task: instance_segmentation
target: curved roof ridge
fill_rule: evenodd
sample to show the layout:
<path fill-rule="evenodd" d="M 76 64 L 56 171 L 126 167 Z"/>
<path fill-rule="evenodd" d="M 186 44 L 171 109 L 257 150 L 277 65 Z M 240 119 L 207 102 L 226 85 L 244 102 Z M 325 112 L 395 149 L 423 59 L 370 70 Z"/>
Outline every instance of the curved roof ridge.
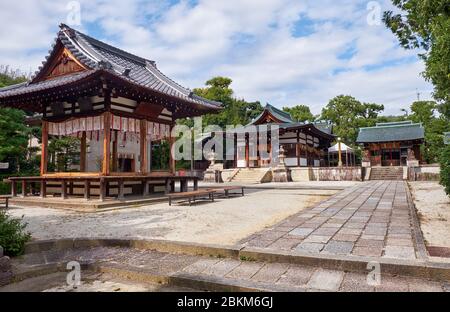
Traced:
<path fill-rule="evenodd" d="M 170 87 L 183 94 L 186 96 L 190 96 L 193 92 L 191 90 L 184 87 L 174 81 L 165 75 L 156 67 L 155 63 L 153 63 L 147 62 L 145 68 L 151 73 L 158 79 L 163 82 L 168 84 Z"/>
<path fill-rule="evenodd" d="M 61 24 L 61 29 L 65 29 L 73 32 L 78 36 L 85 40 L 88 44 L 97 46 L 99 48 L 107 50 L 110 52 L 120 55 L 120 56 L 141 64 L 143 66 L 145 66 L 146 62 L 154 62 L 154 61 L 146 59 L 126 51 L 113 46 L 90 36 L 72 28 L 64 24 Z"/>

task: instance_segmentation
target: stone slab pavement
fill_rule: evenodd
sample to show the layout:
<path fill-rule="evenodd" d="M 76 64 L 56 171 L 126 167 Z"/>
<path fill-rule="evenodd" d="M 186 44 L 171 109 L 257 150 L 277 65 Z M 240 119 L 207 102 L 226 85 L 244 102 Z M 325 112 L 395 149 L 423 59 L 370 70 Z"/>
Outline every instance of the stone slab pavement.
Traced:
<path fill-rule="evenodd" d="M 351 255 L 378 258 L 383 257 L 387 258 L 414 259 L 423 258 L 423 253 L 419 252 L 424 249 L 423 240 L 416 236 L 415 226 L 417 218 L 408 203 L 408 189 L 405 181 L 368 181 L 346 189 L 340 192 L 310 209 L 304 210 L 263 231 L 252 235 L 241 241 L 245 246 L 264 248 L 275 250 L 296 250 L 314 254 Z"/>
<path fill-rule="evenodd" d="M 216 284 L 229 285 L 239 288 L 259 290 L 280 291 L 338 291 L 342 292 L 357 291 L 430 291 L 437 292 L 450 291 L 450 287 L 448 283 L 410 277 L 383 275 L 377 284 L 369 283 L 367 274 L 341 271 L 302 265 L 282 263 L 268 263 L 252 261 L 244 261 L 236 259 L 186 255 L 121 247 L 97 247 L 92 248 L 57 251 L 50 251 L 29 254 L 13 260 L 13 265 L 16 272 L 32 269 L 42 264 L 59 263 L 65 264 L 70 261 L 75 261 L 106 266 L 119 266 L 124 273 L 119 277 L 127 276 L 130 282 L 134 280 L 141 285 L 146 280 L 142 277 L 150 275 L 172 277 L 180 276 L 184 278 L 188 277 L 193 281 L 188 286 L 200 290 L 215 290 Z M 0 291 L 12 291 L 18 288 L 12 284 L 0 289 Z M 92 275 L 93 273 L 82 271 L 81 278 Z M 170 287 L 183 286 L 174 284 Z M 204 281 L 210 281 L 208 286 Z M 195 280 L 202 281 L 195 284 Z"/>

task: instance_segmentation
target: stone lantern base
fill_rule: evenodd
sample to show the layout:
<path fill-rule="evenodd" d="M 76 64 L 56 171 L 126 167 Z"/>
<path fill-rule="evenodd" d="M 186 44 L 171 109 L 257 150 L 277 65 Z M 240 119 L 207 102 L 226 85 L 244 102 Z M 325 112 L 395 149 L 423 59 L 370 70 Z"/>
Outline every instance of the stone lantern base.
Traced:
<path fill-rule="evenodd" d="M 287 167 L 283 166 L 279 166 L 272 169 L 273 178 L 273 182 L 290 182 L 291 180 L 290 171 Z"/>

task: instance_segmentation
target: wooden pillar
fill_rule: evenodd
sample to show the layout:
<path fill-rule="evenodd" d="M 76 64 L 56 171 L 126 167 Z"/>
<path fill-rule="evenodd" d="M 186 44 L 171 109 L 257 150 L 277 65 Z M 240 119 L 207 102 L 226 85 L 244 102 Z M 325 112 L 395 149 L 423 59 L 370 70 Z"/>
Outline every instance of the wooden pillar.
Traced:
<path fill-rule="evenodd" d="M 103 153 L 102 174 L 105 175 L 109 175 L 110 173 L 110 156 L 111 152 L 110 150 L 111 136 L 111 132 L 110 128 L 111 124 L 111 113 L 106 111 L 103 115 L 104 121 L 104 128 L 103 149 Z"/>
<path fill-rule="evenodd" d="M 42 135 L 41 160 L 40 175 L 42 176 L 46 174 L 47 173 L 48 155 L 48 121 L 43 120 L 42 123 Z"/>
<path fill-rule="evenodd" d="M 123 200 L 124 198 L 124 180 L 122 179 L 121 178 L 118 182 L 118 198 L 119 200 Z"/>
<path fill-rule="evenodd" d="M 297 139 L 296 150 L 297 162 L 297 166 L 300 167 L 300 133 L 298 129 L 297 131 L 297 136 L 296 141 Z"/>
<path fill-rule="evenodd" d="M 13 197 L 17 197 L 17 184 L 15 180 L 12 180 L 11 183 L 11 194 Z"/>
<path fill-rule="evenodd" d="M 27 185 L 26 180 L 22 180 L 22 196 L 25 197 L 26 197 L 27 193 Z"/>
<path fill-rule="evenodd" d="M 40 196 L 41 198 L 45 198 L 47 195 L 46 181 L 45 180 L 41 180 Z"/>
<path fill-rule="evenodd" d="M 152 147 L 152 142 L 151 137 L 149 141 L 148 140 L 149 148 L 149 158 L 148 156 L 149 162 L 149 172 L 152 172 L 152 152 L 153 154 Z"/>
<path fill-rule="evenodd" d="M 114 130 L 114 135 L 112 149 L 112 172 L 118 172 L 118 130 Z"/>
<path fill-rule="evenodd" d="M 80 172 L 86 172 L 87 168 L 86 167 L 87 145 L 86 141 L 87 141 L 86 131 L 83 131 L 82 134 L 80 148 Z"/>
<path fill-rule="evenodd" d="M 106 197 L 106 181 L 102 178 L 101 177 L 100 182 L 99 189 L 100 201 L 104 201 Z"/>
<path fill-rule="evenodd" d="M 61 183 L 61 196 L 63 199 L 67 199 L 68 196 L 67 191 L 67 182 L 64 180 L 62 180 Z"/>
<path fill-rule="evenodd" d="M 174 174 L 176 170 L 176 162 L 173 156 L 174 156 L 173 153 L 172 149 L 175 141 L 175 138 L 172 137 L 172 132 L 173 126 L 171 126 L 170 129 L 169 143 L 170 147 L 169 150 L 170 154 L 169 156 L 170 162 L 169 166 L 170 170 L 170 172 Z"/>
<path fill-rule="evenodd" d="M 143 175 L 147 173 L 147 126 L 147 121 L 145 120 L 140 120 L 140 171 Z"/>
<path fill-rule="evenodd" d="M 171 180 L 168 178 L 166 178 L 165 185 L 165 194 L 170 194 L 171 192 Z"/>
<path fill-rule="evenodd" d="M 148 196 L 150 193 L 150 188 L 149 181 L 145 180 L 143 180 L 142 183 L 142 192 L 143 196 Z"/>
<path fill-rule="evenodd" d="M 249 162 L 249 142 L 247 134 L 245 137 L 245 154 L 246 166 L 248 169 L 250 165 Z"/>
<path fill-rule="evenodd" d="M 187 192 L 188 190 L 188 181 L 185 179 L 181 180 L 180 181 L 180 191 L 183 192 Z"/>
<path fill-rule="evenodd" d="M 87 200 L 91 199 L 90 198 L 90 182 L 89 180 L 85 180 L 84 183 L 84 198 Z"/>
<path fill-rule="evenodd" d="M 194 178 L 193 183 L 193 188 L 195 191 L 198 190 L 198 178 Z"/>

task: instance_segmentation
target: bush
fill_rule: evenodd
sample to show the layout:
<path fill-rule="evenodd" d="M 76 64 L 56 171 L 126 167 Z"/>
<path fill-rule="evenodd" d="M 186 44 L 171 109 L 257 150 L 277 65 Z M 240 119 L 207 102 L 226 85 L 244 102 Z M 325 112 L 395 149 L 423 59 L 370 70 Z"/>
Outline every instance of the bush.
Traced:
<path fill-rule="evenodd" d="M 0 246 L 2 246 L 4 250 L 5 255 L 10 256 L 17 256 L 23 254 L 26 242 L 27 242 L 31 239 L 31 235 L 24 231 L 28 223 L 22 223 L 23 217 L 20 219 L 16 218 L 12 218 L 4 211 L 0 211 Z"/>
<path fill-rule="evenodd" d="M 440 157 L 440 184 L 444 186 L 446 194 L 450 196 L 450 145 L 446 145 L 446 147 L 442 149 L 442 151 Z"/>

